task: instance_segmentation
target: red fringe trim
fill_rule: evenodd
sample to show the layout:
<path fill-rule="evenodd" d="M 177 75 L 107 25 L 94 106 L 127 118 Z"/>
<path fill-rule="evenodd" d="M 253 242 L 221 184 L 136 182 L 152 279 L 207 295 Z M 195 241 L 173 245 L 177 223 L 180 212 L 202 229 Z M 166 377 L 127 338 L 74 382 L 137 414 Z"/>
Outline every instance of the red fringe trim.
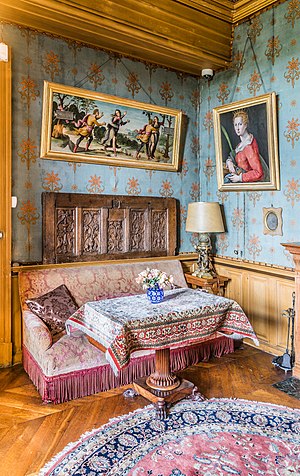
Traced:
<path fill-rule="evenodd" d="M 43 402 L 56 404 L 79 398 L 108 390 L 132 383 L 136 379 L 143 376 L 148 375 L 154 370 L 154 355 L 148 355 L 132 359 L 127 367 L 122 370 L 116 378 L 109 364 L 89 369 L 77 371 L 52 377 L 45 376 L 37 363 L 24 345 L 23 347 L 23 365 L 25 370 L 36 387 L 42 398 Z M 172 371 L 176 372 L 201 361 L 207 361 L 212 356 L 221 357 L 222 355 L 234 352 L 234 340 L 223 336 L 216 339 L 191 346 L 171 350 L 171 365 Z"/>

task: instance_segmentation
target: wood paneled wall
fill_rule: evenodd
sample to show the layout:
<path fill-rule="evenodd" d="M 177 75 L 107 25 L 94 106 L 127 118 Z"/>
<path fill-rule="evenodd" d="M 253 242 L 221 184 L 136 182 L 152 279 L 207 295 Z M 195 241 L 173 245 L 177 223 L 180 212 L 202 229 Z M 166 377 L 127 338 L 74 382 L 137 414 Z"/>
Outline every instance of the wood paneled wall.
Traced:
<path fill-rule="evenodd" d="M 292 294 L 295 289 L 295 272 L 291 269 L 270 266 L 259 263 L 251 263 L 229 258 L 215 258 L 215 266 L 218 273 L 230 279 L 226 289 L 226 296 L 237 301 L 242 306 L 249 318 L 260 341 L 260 349 L 275 355 L 280 355 L 285 351 L 287 336 L 287 319 L 281 316 L 284 310 L 292 306 Z M 18 271 L 25 267 L 13 268 L 12 287 L 13 292 L 12 301 L 12 332 L 14 363 L 21 363 L 21 319 L 18 292 Z M 179 255 L 185 272 L 193 270 L 198 256 L 194 253 Z M 54 267 L 88 265 L 88 263 L 71 263 L 67 264 L 32 266 L 25 268 L 36 269 Z M 157 259 L 179 259 L 174 257 L 154 258 Z M 137 261 L 147 261 L 147 259 L 137 259 Z M 118 260 L 118 262 L 126 262 L 126 260 Z"/>
<path fill-rule="evenodd" d="M 276 355 L 280 355 L 285 351 L 287 338 L 287 319 L 282 317 L 282 312 L 286 309 L 292 306 L 292 294 L 295 289 L 295 275 L 294 271 L 277 267 L 273 267 L 262 264 L 239 262 L 238 260 L 216 259 L 216 269 L 219 274 L 230 278 L 227 288 L 227 297 L 234 299 L 242 306 L 248 316 L 259 339 L 261 349 Z"/>
<path fill-rule="evenodd" d="M 236 259 L 224 258 L 215 257 L 215 268 L 219 275 L 230 278 L 225 293 L 226 297 L 236 300 L 242 307 L 248 316 L 260 342 L 260 349 L 275 355 L 280 355 L 286 350 L 287 334 L 287 319 L 282 316 L 282 312 L 286 309 L 292 307 L 292 294 L 295 289 L 295 272 L 291 269 L 266 265 L 263 263 L 251 263 Z M 193 269 L 194 264 L 190 262 L 182 262 L 189 270 Z M 251 345 L 255 345 L 250 342 L 247 341 Z"/>

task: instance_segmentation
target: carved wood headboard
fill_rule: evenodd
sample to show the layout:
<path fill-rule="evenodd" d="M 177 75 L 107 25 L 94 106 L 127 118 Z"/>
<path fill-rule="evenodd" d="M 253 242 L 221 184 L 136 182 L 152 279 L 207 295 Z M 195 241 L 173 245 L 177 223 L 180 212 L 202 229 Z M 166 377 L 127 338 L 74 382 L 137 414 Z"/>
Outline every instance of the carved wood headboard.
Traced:
<path fill-rule="evenodd" d="M 178 210 L 177 199 L 171 198 L 107 195 L 44 192 L 42 196 L 43 216 L 43 263 L 56 263 L 113 259 L 165 256 L 176 254 L 177 240 L 177 216 Z"/>

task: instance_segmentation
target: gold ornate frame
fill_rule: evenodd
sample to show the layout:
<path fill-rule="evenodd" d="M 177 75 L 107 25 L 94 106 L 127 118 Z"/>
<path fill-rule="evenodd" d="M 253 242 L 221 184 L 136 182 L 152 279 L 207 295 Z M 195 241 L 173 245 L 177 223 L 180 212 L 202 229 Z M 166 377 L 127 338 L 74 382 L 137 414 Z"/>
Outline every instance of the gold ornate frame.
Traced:
<path fill-rule="evenodd" d="M 80 162 L 168 171 L 178 171 L 180 162 L 182 119 L 183 115 L 180 110 L 148 104 L 91 91 L 44 81 L 43 113 L 41 145 L 41 159 L 62 160 L 72 162 Z M 117 110 L 121 112 L 117 118 Z"/>
<path fill-rule="evenodd" d="M 274 92 L 214 108 L 213 113 L 216 154 L 216 163 L 217 171 L 218 189 L 222 191 L 272 190 L 279 190 L 279 167 L 278 150 L 277 129 L 276 96 Z M 235 160 L 236 152 L 236 148 L 240 140 L 235 132 L 233 124 L 234 113 L 241 111 L 247 112 L 249 122 L 247 128 L 252 140 L 248 147 L 251 148 L 253 143 L 253 138 L 255 139 L 258 145 L 259 153 L 259 158 L 264 172 L 262 178 L 256 181 L 243 181 L 243 174 L 252 169 L 248 161 L 248 169 L 237 168 L 236 174 L 239 175 L 241 182 L 231 182 L 232 176 L 226 165 L 230 155 Z M 239 150 L 244 150 L 243 155 L 247 157 L 248 152 L 246 148 L 242 149 L 240 146 Z"/>

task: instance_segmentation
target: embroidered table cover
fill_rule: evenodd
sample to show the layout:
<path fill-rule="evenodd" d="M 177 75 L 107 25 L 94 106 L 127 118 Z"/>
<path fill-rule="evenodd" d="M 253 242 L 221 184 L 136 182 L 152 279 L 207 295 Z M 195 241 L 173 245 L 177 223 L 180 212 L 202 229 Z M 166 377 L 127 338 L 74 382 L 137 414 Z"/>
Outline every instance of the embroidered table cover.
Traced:
<path fill-rule="evenodd" d="M 184 288 L 165 291 L 164 301 L 157 304 L 151 304 L 145 294 L 89 302 L 80 307 L 66 322 L 66 328 L 69 335 L 74 329 L 79 329 L 102 345 L 107 349 L 106 358 L 115 373 L 128 364 L 132 352 L 143 349 L 161 349 L 191 345 L 215 338 L 220 333 L 230 333 L 229 337 L 241 338 L 246 337 L 251 338 L 258 346 L 258 341 L 251 325 L 243 310 L 235 301 L 198 290 Z"/>

